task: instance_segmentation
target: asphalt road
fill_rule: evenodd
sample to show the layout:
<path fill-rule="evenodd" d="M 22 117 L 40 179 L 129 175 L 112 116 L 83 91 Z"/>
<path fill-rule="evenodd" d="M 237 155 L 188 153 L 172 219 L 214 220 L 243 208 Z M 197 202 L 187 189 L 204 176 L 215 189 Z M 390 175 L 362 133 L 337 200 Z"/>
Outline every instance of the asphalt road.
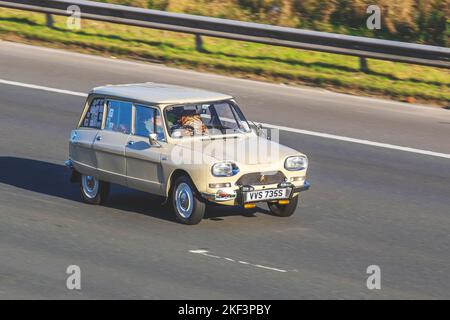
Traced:
<path fill-rule="evenodd" d="M 83 97 L 0 84 L 0 298 L 46 298 L 67 299 L 90 298 L 159 299 L 377 299 L 437 299 L 450 298 L 450 163 L 449 159 L 288 132 L 281 132 L 281 142 L 309 155 L 311 190 L 305 193 L 295 214 L 288 219 L 269 216 L 266 206 L 250 211 L 212 207 L 200 225 L 188 226 L 178 224 L 161 204 L 161 198 L 116 186 L 106 206 L 90 206 L 81 202 L 77 186 L 68 182 L 68 173 L 63 164 L 68 152 L 68 136 L 80 114 Z M 4 42 L 0 42 L 0 79 L 84 92 L 95 86 L 106 84 L 148 81 L 163 82 L 215 90 L 234 95 L 249 119 L 273 124 L 450 154 L 450 111 L 403 104 L 389 101 L 355 97 L 307 88 L 294 88 L 174 69 L 159 65 L 143 64 L 88 56 Z M 66 287 L 66 267 L 77 264 L 81 269 L 81 290 L 69 291 Z M 381 290 L 367 290 L 366 267 L 377 264 L 381 269 Z M 210 256 L 189 250 L 207 250 Z"/>

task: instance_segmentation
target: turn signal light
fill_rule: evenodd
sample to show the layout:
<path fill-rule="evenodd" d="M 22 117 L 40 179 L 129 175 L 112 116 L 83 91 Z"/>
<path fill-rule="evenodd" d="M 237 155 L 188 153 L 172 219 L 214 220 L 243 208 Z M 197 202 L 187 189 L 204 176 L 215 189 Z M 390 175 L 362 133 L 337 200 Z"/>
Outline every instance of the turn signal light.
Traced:
<path fill-rule="evenodd" d="M 287 181 L 284 181 L 278 184 L 279 189 L 280 188 L 294 187 L 293 186 L 293 184 L 292 183 Z"/>
<path fill-rule="evenodd" d="M 231 183 L 210 183 L 209 186 L 209 188 L 224 188 L 231 187 Z"/>
<path fill-rule="evenodd" d="M 252 203 L 246 203 L 248 204 L 244 204 L 244 208 L 247 209 L 251 209 L 256 207 L 256 204 Z"/>
<path fill-rule="evenodd" d="M 247 192 L 255 190 L 254 189 L 254 187 L 249 185 L 245 185 L 241 187 L 241 189 L 243 192 Z"/>
<path fill-rule="evenodd" d="M 279 199 L 278 204 L 283 205 L 289 204 L 290 201 L 288 200 L 280 200 Z"/>

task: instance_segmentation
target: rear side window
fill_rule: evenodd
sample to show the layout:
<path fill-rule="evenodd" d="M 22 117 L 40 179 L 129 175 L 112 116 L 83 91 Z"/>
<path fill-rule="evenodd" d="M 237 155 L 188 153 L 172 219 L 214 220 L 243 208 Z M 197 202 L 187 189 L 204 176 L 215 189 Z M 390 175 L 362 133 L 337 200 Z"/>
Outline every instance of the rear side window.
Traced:
<path fill-rule="evenodd" d="M 101 127 L 103 115 L 104 107 L 104 102 L 105 100 L 101 98 L 96 98 L 91 101 L 88 111 L 87 111 L 82 123 L 81 127 L 95 128 L 99 129 Z"/>
<path fill-rule="evenodd" d="M 119 101 L 111 100 L 107 100 L 107 111 L 105 127 L 104 129 L 106 130 L 124 133 L 125 134 L 130 134 L 131 130 L 132 108 L 132 103 L 128 102 Z"/>

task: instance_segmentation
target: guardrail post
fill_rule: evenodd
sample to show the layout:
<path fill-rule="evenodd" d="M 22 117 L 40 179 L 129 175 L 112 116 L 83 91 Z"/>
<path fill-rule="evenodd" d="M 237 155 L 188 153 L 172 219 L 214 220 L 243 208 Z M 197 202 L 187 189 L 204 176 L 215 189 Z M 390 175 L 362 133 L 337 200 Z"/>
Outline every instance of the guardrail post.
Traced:
<path fill-rule="evenodd" d="M 201 37 L 201 35 L 197 34 L 195 36 L 195 46 L 197 51 L 200 52 L 204 52 L 203 45 L 203 41 Z"/>
<path fill-rule="evenodd" d="M 368 72 L 369 71 L 368 62 L 367 64 L 367 59 L 364 57 L 359 56 L 361 57 L 359 57 L 360 71 L 364 72 Z"/>
<path fill-rule="evenodd" d="M 48 13 L 46 13 L 46 26 L 50 28 L 53 28 L 54 20 L 52 15 Z"/>

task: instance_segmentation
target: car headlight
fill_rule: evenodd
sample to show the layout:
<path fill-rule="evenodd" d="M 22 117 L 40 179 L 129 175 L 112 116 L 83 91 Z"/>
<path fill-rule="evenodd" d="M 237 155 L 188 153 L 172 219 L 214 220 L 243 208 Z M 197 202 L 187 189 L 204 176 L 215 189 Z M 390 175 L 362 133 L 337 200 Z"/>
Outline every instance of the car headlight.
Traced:
<path fill-rule="evenodd" d="M 308 165 L 308 159 L 304 156 L 291 156 L 286 159 L 284 165 L 286 169 L 291 171 L 300 170 L 306 169 Z"/>
<path fill-rule="evenodd" d="M 233 176 L 239 172 L 239 168 L 237 167 L 235 163 L 231 162 L 218 162 L 220 163 L 216 163 L 213 165 L 211 170 L 213 175 L 219 177 Z"/>

